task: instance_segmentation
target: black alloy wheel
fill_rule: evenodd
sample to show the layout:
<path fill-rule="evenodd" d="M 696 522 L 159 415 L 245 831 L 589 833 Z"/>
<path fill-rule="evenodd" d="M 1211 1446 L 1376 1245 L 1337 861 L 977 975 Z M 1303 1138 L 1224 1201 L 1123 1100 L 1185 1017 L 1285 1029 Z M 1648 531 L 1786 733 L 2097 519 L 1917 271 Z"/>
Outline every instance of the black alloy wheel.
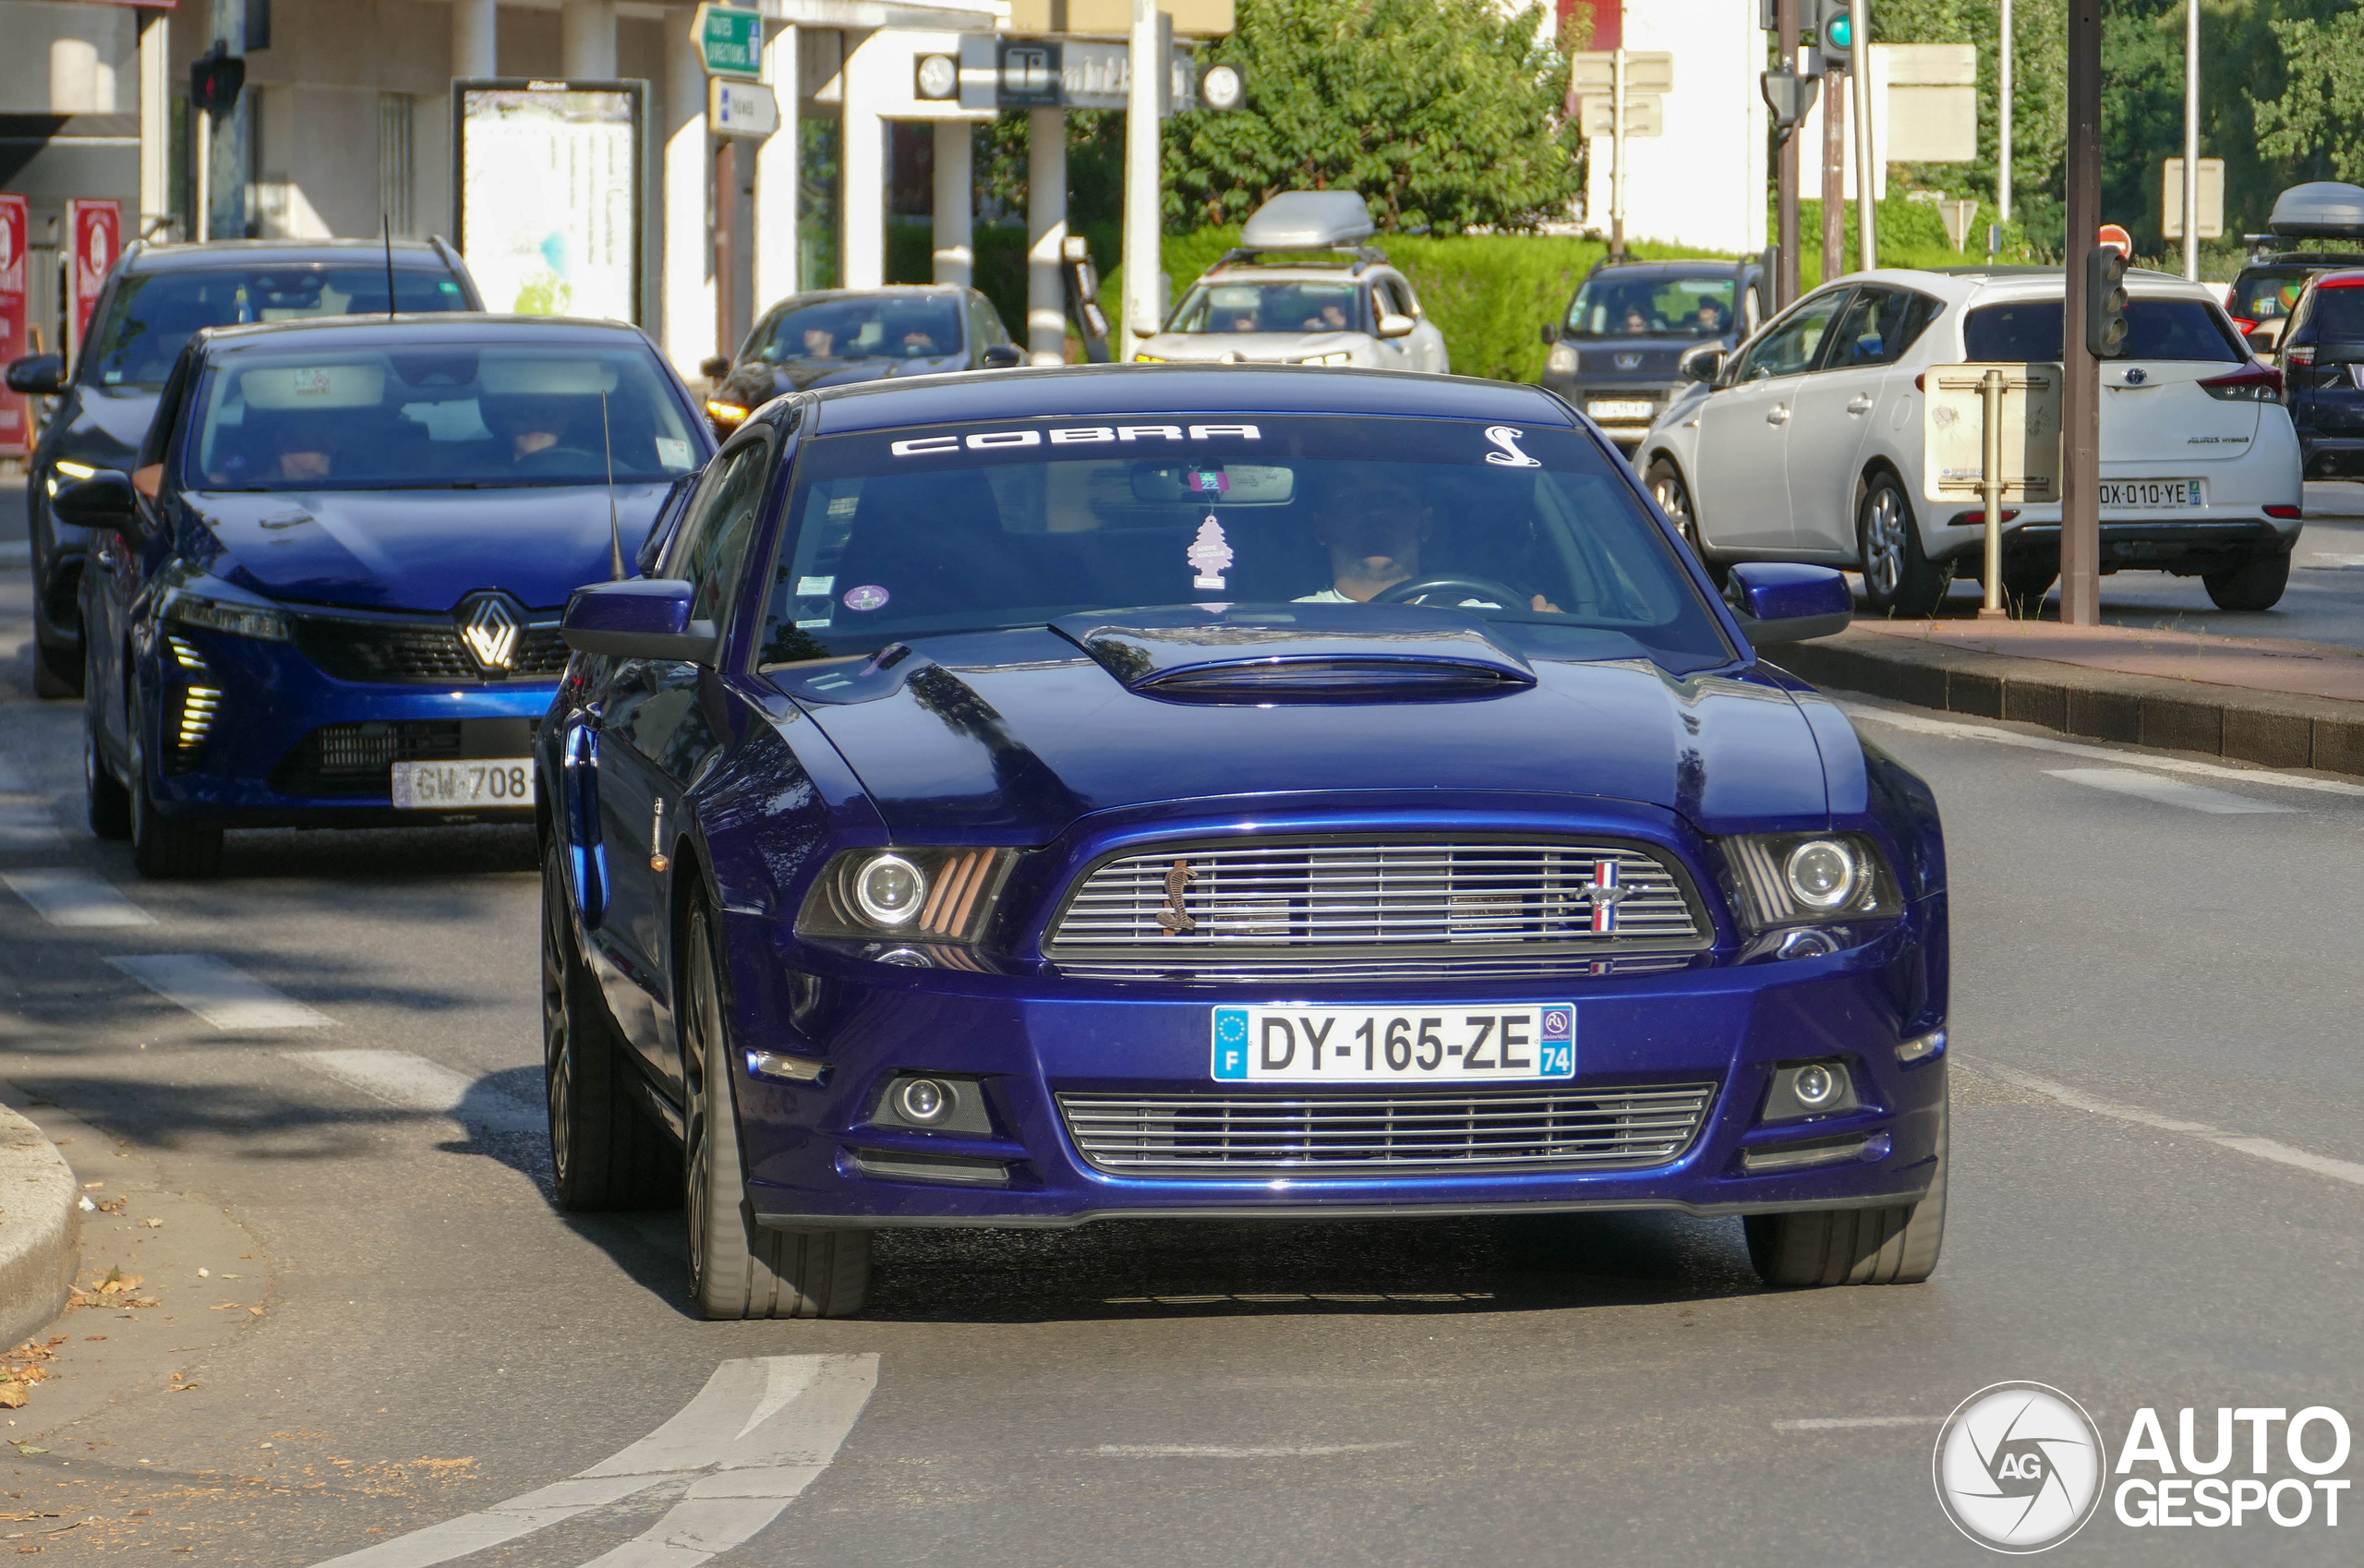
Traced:
<path fill-rule="evenodd" d="M 634 1102 L 623 1074 L 632 1071 L 618 1032 L 576 945 L 561 860 L 565 848 L 554 836 L 546 844 L 543 857 L 541 969 L 543 1039 L 555 1196 L 559 1207 L 573 1212 L 664 1205 L 670 1202 L 678 1156 L 661 1132 Z"/>
<path fill-rule="evenodd" d="M 700 1312 L 709 1319 L 843 1317 L 860 1310 L 867 1298 L 871 1232 L 855 1229 L 779 1230 L 758 1225 L 746 1192 L 730 1033 L 710 911 L 702 898 L 691 909 L 684 933 L 678 1009 L 685 1090 L 685 1210 L 692 1295 Z"/>

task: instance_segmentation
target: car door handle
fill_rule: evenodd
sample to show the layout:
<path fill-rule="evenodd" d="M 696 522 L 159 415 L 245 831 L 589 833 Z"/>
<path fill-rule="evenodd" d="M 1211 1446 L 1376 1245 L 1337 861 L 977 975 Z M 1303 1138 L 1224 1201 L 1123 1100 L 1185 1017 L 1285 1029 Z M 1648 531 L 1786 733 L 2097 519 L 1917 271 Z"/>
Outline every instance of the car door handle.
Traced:
<path fill-rule="evenodd" d="M 1767 424 L 1785 425 L 1791 419 L 1791 411 L 1787 405 L 1776 404 L 1767 413 L 1766 416 Z"/>
<path fill-rule="evenodd" d="M 1870 412 L 1875 405 L 1875 399 L 1868 394 L 1860 394 L 1846 405 L 1847 411 L 1853 415 L 1861 415 Z"/>

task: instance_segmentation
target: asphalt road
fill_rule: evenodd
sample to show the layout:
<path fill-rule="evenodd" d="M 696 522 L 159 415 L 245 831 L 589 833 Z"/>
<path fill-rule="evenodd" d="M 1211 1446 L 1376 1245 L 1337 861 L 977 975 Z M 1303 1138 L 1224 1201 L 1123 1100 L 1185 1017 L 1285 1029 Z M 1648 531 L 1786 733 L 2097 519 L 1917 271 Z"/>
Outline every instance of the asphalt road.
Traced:
<path fill-rule="evenodd" d="M 369 1568 L 439 1561 L 423 1531 L 458 1518 L 484 1565 L 675 1564 L 796 1564 L 1984 1562 L 1933 1502 L 1929 1448 L 1947 1411 L 1997 1380 L 2042 1380 L 2083 1403 L 2116 1453 L 2135 1412 L 2215 1408 L 2334 1406 L 2364 1419 L 2364 1063 L 2355 1051 L 2355 936 L 2364 913 L 2364 790 L 2352 783 L 2207 766 L 1892 710 L 1859 721 L 1935 783 L 1950 829 L 1956 948 L 1955 1189 L 1945 1262 L 1925 1286 L 1771 1294 L 1755 1285 L 1737 1224 L 1650 1215 L 1329 1226 L 1120 1225 L 1060 1234 L 886 1236 L 869 1311 L 832 1323 L 707 1324 L 686 1311 L 676 1213 L 571 1220 L 549 1206 L 538 1111 L 532 847 L 514 832 L 238 835 L 221 882 L 153 886 L 79 828 L 78 711 L 30 700 L 21 573 L 0 573 L 0 1084 L 58 1140 L 91 1188 L 85 1277 L 140 1276 L 60 1320 L 29 1405 L 1 1413 L 0 1545 L 53 1560 L 313 1564 L 373 1547 Z M 2138 1530 L 2102 1512 L 2059 1561 L 2353 1562 L 2360 1502 L 2334 1527 Z M 663 1441 L 598 1478 L 500 1510 L 645 1439 L 698 1400 Z M 121 925 L 59 925 L 34 910 L 63 887 Z M 132 970 L 202 998 L 217 1023 L 143 984 Z M 269 989 L 240 995 L 201 955 Z"/>

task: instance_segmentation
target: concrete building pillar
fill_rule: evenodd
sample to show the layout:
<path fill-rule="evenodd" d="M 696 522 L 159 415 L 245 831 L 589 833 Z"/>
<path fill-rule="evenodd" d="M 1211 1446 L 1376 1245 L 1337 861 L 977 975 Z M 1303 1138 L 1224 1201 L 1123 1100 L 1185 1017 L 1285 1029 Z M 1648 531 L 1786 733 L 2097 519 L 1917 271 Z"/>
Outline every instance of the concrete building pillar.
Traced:
<path fill-rule="evenodd" d="M 1067 234 L 1067 205 L 1065 110 L 1051 106 L 1030 110 L 1028 151 L 1029 231 L 1028 304 L 1025 334 L 1031 363 L 1038 366 L 1064 364 L 1067 325 L 1061 257 Z"/>
<path fill-rule="evenodd" d="M 498 75 L 497 44 L 497 0 L 452 0 L 452 75 L 463 78 L 490 78 Z"/>
<path fill-rule="evenodd" d="M 754 244 L 754 310 L 756 317 L 800 288 L 801 127 L 799 122 L 801 70 L 798 29 L 784 25 L 766 42 L 764 78 L 770 84 L 779 105 L 779 127 L 772 137 L 755 146 Z"/>
<path fill-rule="evenodd" d="M 571 80 L 612 80 L 617 75 L 616 0 L 565 0 L 561 10 L 561 71 Z"/>
<path fill-rule="evenodd" d="M 883 287 L 886 267 L 886 225 L 888 172 L 886 165 L 886 123 L 875 108 L 884 95 L 873 79 L 886 52 L 870 45 L 882 35 L 874 32 L 848 53 L 842 74 L 840 208 L 841 211 L 840 286 L 850 289 Z"/>
<path fill-rule="evenodd" d="M 934 127 L 933 223 L 934 228 L 933 282 L 968 286 L 973 276 L 973 182 L 971 163 L 972 127 L 967 120 L 938 120 Z"/>
<path fill-rule="evenodd" d="M 718 352 L 715 337 L 717 320 L 708 205 L 712 165 L 706 118 L 706 79 L 694 32 L 694 12 L 686 8 L 668 14 L 662 115 L 660 298 L 661 319 L 658 342 L 684 379 L 696 379 L 700 361 Z"/>
<path fill-rule="evenodd" d="M 170 17 L 163 14 L 142 13 L 139 36 L 138 98 L 140 135 L 139 215 L 123 239 L 145 236 L 153 225 L 169 218 L 172 211 L 172 73 L 170 67 Z"/>

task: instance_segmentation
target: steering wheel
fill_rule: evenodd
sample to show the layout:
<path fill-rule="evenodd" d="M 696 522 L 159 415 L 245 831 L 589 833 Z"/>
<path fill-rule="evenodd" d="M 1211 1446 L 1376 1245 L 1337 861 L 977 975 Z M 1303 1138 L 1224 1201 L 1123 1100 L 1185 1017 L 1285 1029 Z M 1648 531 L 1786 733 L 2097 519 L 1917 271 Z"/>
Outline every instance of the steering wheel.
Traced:
<path fill-rule="evenodd" d="M 1369 603 L 1409 603 L 1425 601 L 1429 596 L 1454 589 L 1461 590 L 1464 597 L 1475 597 L 1506 609 L 1527 609 L 1532 597 L 1499 581 L 1478 576 L 1441 575 L 1405 582 L 1379 591 Z M 1458 608 L 1457 601 L 1443 608 Z"/>

